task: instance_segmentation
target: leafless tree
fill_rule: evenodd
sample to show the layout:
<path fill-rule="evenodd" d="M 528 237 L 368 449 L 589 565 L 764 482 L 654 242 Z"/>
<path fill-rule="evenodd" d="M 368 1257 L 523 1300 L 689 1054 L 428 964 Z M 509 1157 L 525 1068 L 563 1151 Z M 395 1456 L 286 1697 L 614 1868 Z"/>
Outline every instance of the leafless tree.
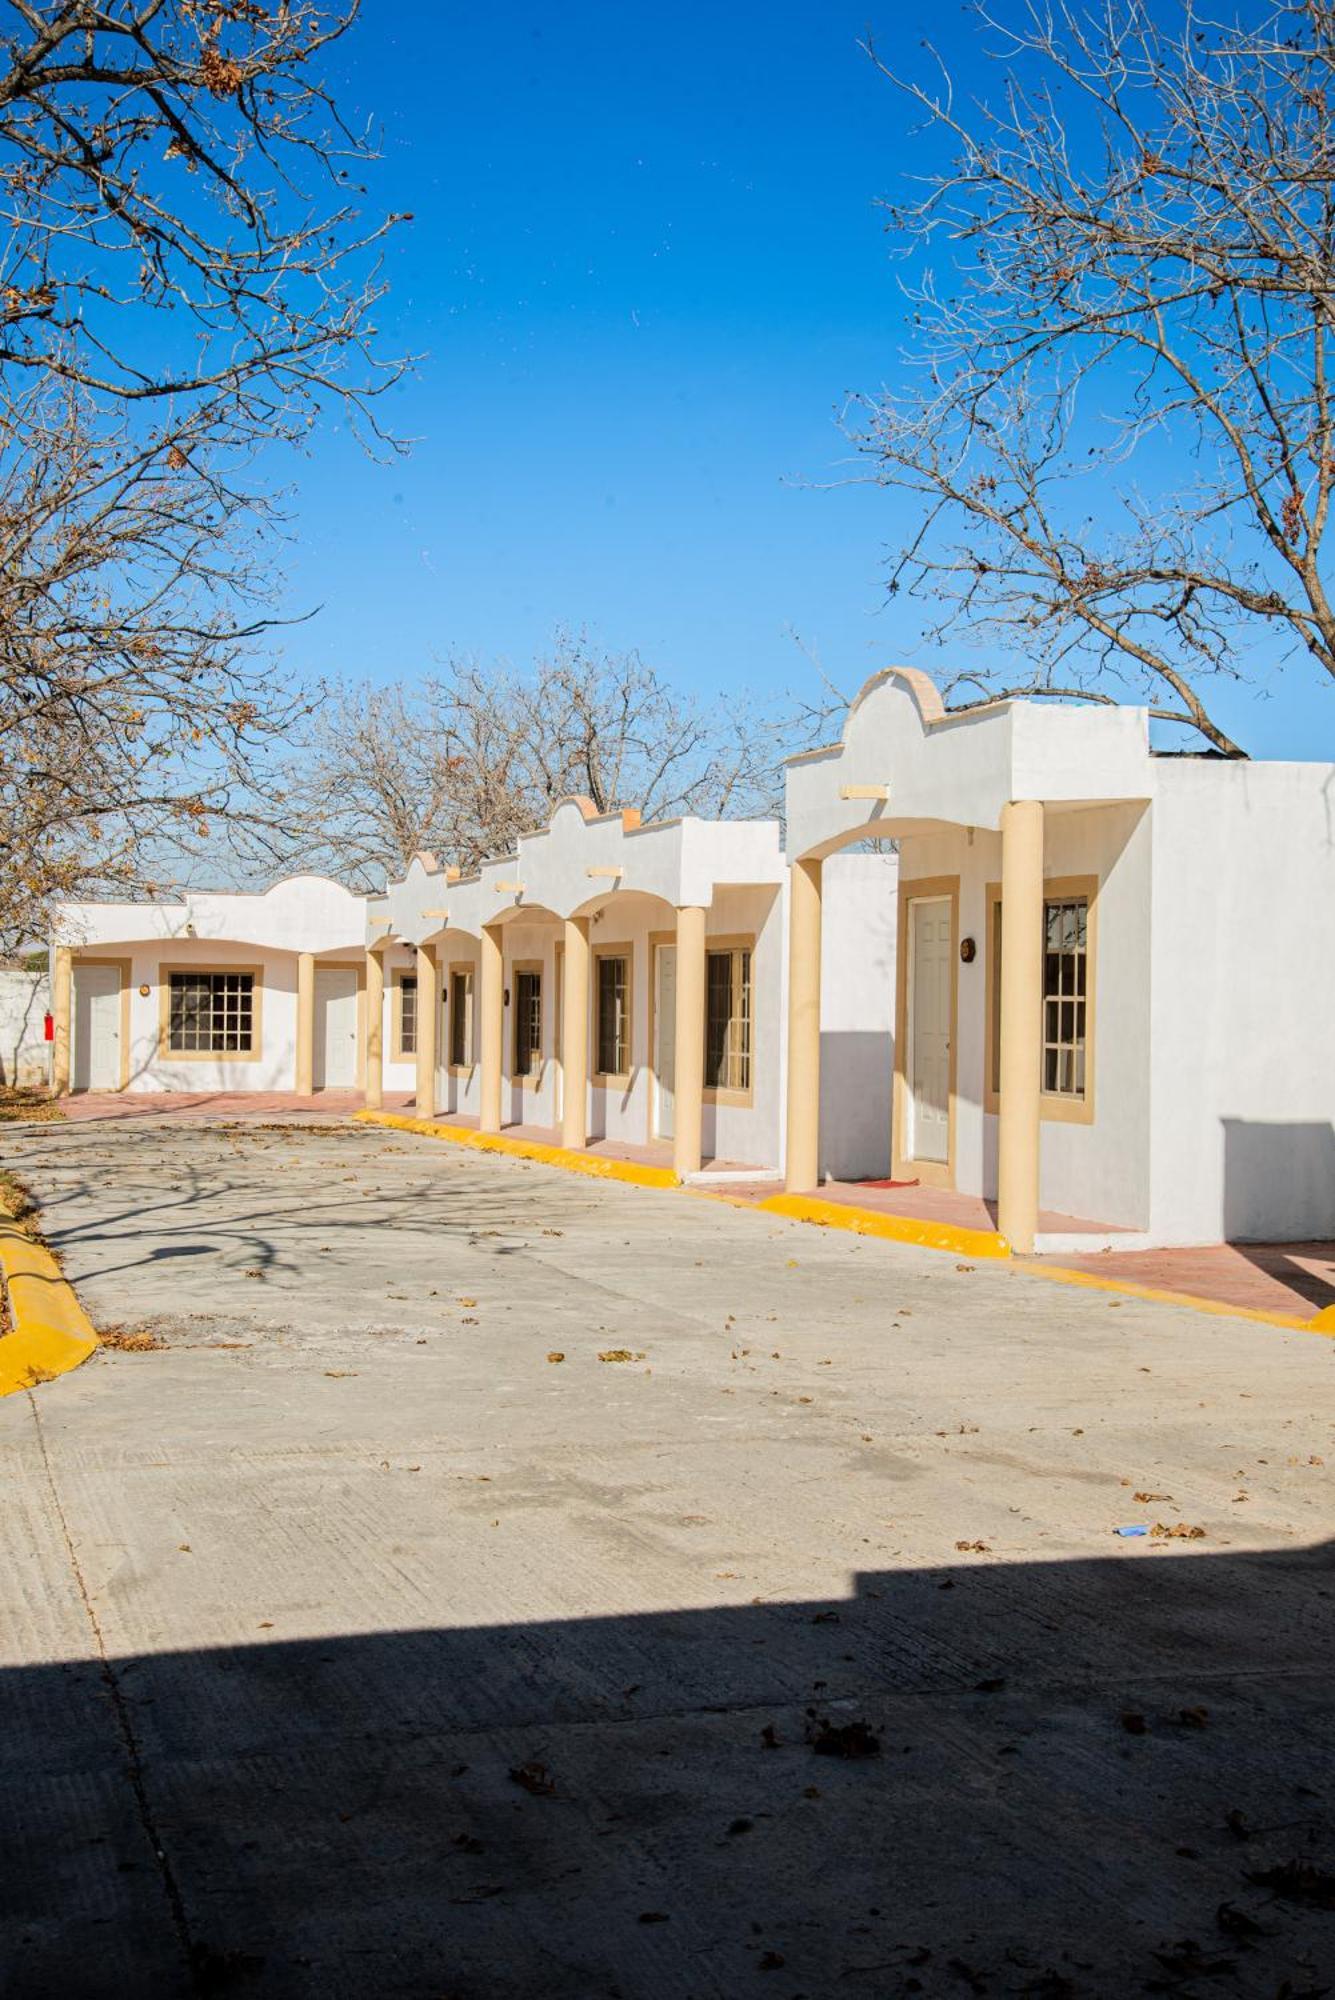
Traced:
<path fill-rule="evenodd" d="M 635 654 L 607 654 L 564 634 L 530 671 L 460 658 L 416 686 L 350 687 L 320 712 L 311 753 L 288 782 L 296 838 L 287 860 L 325 869 L 359 887 L 377 887 L 421 848 L 468 868 L 543 824 L 562 797 L 581 793 L 601 811 L 616 805 L 638 807 L 647 821 L 685 813 L 745 815 L 778 810 L 785 728 L 778 714 L 734 692 L 707 702 L 685 695 Z"/>
<path fill-rule="evenodd" d="M 30 934 L 53 895 L 108 886 L 141 890 L 177 848 L 222 825 L 272 833 L 274 812 L 254 782 L 264 748 L 284 740 L 302 700 L 255 650 L 271 616 L 277 509 L 268 454 L 272 445 L 300 446 L 331 400 L 379 440 L 373 400 L 400 372 L 373 351 L 379 243 L 395 218 L 361 223 L 357 179 L 373 149 L 342 123 L 322 81 L 327 49 L 353 22 L 357 1 L 155 0 L 0 0 L 0 214 L 7 229 L 0 255 L 0 883 L 0 935 Z"/>
<path fill-rule="evenodd" d="M 880 481 L 918 497 L 917 524 L 893 563 L 891 590 L 909 589 L 933 606 L 932 636 L 966 635 L 993 648 L 995 664 L 959 677 L 954 688 L 980 699 L 999 691 L 1103 700 L 1148 696 L 1152 712 L 1228 755 L 1245 754 L 1210 712 L 1214 679 L 1300 656 L 1335 677 L 1335 628 L 1326 545 L 1335 462 L 1331 337 L 1335 319 L 1335 8 L 1316 0 L 1209 16 L 1190 0 L 1165 10 L 1133 0 L 1108 0 L 1087 12 L 1044 4 L 978 16 L 1001 77 L 995 100 L 963 103 L 940 66 L 924 81 L 870 52 L 920 123 L 916 156 L 926 180 L 890 211 L 891 231 L 909 266 L 912 333 L 894 388 L 856 403 L 849 424 Z"/>

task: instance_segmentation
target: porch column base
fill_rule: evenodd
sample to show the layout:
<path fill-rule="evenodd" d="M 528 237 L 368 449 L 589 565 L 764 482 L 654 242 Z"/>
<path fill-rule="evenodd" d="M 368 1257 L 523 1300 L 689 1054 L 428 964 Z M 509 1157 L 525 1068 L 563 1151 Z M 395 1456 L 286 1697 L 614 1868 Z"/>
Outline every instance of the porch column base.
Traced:
<path fill-rule="evenodd" d="M 676 922 L 676 1005 L 674 1046 L 673 1167 L 682 1181 L 699 1172 L 702 1162 L 702 1127 L 705 1044 L 706 911 L 702 906 L 679 907 Z"/>
<path fill-rule="evenodd" d="M 590 956 L 587 919 L 571 918 L 564 922 L 563 990 L 562 995 L 562 1145 L 568 1148 L 582 1151 L 588 1143 L 588 1057 Z"/>
<path fill-rule="evenodd" d="M 805 1191 L 819 1185 L 819 1142 L 822 878 L 823 866 L 819 858 L 796 861 L 790 873 L 787 1089 L 787 1121 L 784 1182 L 789 1191 Z"/>
<path fill-rule="evenodd" d="M 1002 808 L 1002 906 L 998 1139 L 998 1229 L 1016 1253 L 1032 1254 L 1037 1230 L 1039 1188 L 1042 1003 L 1044 807 L 1039 801 L 1014 801 Z"/>

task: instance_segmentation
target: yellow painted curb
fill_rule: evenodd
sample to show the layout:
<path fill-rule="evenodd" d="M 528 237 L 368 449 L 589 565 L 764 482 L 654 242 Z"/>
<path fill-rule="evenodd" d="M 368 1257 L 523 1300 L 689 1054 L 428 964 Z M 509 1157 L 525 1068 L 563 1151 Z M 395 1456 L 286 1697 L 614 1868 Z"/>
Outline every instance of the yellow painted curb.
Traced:
<path fill-rule="evenodd" d="M 588 1155 L 572 1149 L 498 1135 L 480 1133 L 473 1129 L 399 1114 L 361 1110 L 353 1115 L 363 1122 L 410 1131 L 477 1150 L 521 1158 L 602 1179 L 659 1189 L 680 1187 L 680 1180 L 672 1169 Z"/>
<path fill-rule="evenodd" d="M 760 1212 L 870 1236 L 981 1259 L 1008 1259 L 1011 1253 L 1006 1239 L 997 1233 L 920 1218 L 896 1215 L 799 1194 L 778 1194 L 755 1204 Z"/>
<path fill-rule="evenodd" d="M 1128 1280 L 1108 1278 L 1085 1272 L 1023 1260 L 1016 1263 L 1016 1269 L 1026 1274 L 1083 1288 L 1120 1293 L 1151 1302 L 1183 1307 L 1214 1316 L 1227 1317 L 1335 1338 L 1335 1307 L 1326 1307 L 1310 1318 L 1235 1305 L 1189 1293 L 1141 1285 Z"/>
<path fill-rule="evenodd" d="M 13 1330 L 0 1339 L 0 1396 L 28 1389 L 79 1366 L 98 1347 L 96 1332 L 47 1246 L 0 1212 L 0 1265 L 7 1287 Z"/>

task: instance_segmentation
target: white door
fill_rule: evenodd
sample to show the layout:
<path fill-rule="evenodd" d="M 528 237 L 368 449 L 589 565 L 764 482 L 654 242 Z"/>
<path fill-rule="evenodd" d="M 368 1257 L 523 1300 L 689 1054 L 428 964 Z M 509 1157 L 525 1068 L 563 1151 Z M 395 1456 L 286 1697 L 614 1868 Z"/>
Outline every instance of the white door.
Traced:
<path fill-rule="evenodd" d="M 79 1090 L 118 1090 L 121 1086 L 121 972 L 115 965 L 76 964 L 73 970 L 73 1020 L 72 1085 Z"/>
<path fill-rule="evenodd" d="M 675 1086 L 675 1049 L 677 950 L 675 945 L 661 945 L 657 947 L 655 1023 L 654 1072 L 656 1080 L 655 1099 L 655 1132 L 660 1139 L 674 1137 Z"/>
<path fill-rule="evenodd" d="M 946 1164 L 949 1157 L 949 1101 L 952 947 L 951 904 L 947 898 L 911 901 L 911 954 L 909 970 L 909 1157 Z"/>
<path fill-rule="evenodd" d="M 313 1070 L 315 1088 L 351 1088 L 356 1084 L 357 1048 L 358 977 L 356 968 L 349 966 L 317 966 L 315 973 Z"/>

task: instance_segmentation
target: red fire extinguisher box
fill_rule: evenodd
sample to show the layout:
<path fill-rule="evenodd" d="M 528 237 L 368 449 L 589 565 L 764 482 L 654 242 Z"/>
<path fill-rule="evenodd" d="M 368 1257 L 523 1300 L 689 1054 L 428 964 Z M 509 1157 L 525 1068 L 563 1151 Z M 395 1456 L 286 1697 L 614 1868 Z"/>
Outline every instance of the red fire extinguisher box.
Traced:
<path fill-rule="evenodd" d="M 44 1041 L 49 1042 L 54 1042 L 54 1017 L 51 1011 L 46 1011 L 44 1018 Z"/>

